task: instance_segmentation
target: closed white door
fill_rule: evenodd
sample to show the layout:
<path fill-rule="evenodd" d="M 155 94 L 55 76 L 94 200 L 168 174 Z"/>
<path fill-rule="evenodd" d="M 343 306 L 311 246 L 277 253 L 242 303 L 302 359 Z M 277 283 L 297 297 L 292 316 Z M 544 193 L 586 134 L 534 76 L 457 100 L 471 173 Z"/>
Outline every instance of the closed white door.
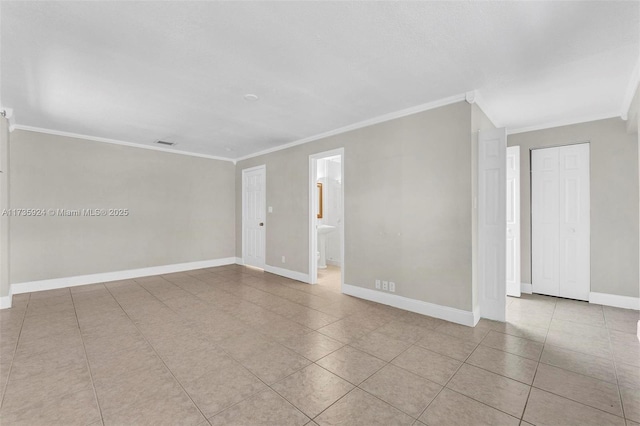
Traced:
<path fill-rule="evenodd" d="M 506 285 L 507 295 L 517 297 L 521 297 L 520 240 L 520 146 L 507 147 L 507 167 L 506 171 L 507 177 L 507 211 L 506 215 L 507 229 L 507 239 L 506 246 L 507 256 Z"/>
<path fill-rule="evenodd" d="M 265 231 L 266 225 L 265 220 L 266 170 L 265 166 L 259 166 L 249 169 L 243 170 L 242 175 L 242 182 L 243 240 L 242 251 L 243 249 L 243 264 L 260 268 L 264 268 L 265 264 Z"/>
<path fill-rule="evenodd" d="M 479 132 L 478 144 L 478 275 L 480 308 L 482 317 L 499 321 L 505 321 L 506 297 L 506 214 L 507 210 L 506 199 L 506 130 L 502 128 Z"/>
<path fill-rule="evenodd" d="M 581 300 L 588 300 L 590 288 L 590 201 L 589 178 L 589 144 L 578 144 L 567 146 L 533 150 L 532 155 L 532 286 L 535 293 L 545 294 Z"/>

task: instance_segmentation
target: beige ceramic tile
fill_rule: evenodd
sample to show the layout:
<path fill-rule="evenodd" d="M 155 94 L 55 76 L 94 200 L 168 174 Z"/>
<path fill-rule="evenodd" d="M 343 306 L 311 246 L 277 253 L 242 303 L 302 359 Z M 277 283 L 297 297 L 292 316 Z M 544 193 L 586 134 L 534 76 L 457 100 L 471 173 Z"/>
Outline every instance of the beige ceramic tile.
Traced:
<path fill-rule="evenodd" d="M 314 364 L 313 364 L 291 375 L 272 386 L 272 388 L 306 415 L 313 418 L 323 411 L 341 397 L 353 389 L 353 385 L 328 371 Z"/>
<path fill-rule="evenodd" d="M 493 372 L 501 375 L 530 385 L 533 381 L 538 363 L 532 360 L 502 351 L 485 346 L 480 345 L 467 360 L 467 363 Z"/>
<path fill-rule="evenodd" d="M 480 344 L 483 345 L 506 352 L 521 356 L 536 361 L 538 361 L 543 348 L 541 343 L 514 336 L 493 331 L 492 330 Z"/>
<path fill-rule="evenodd" d="M 453 359 L 419 347 L 413 346 L 392 361 L 392 363 L 425 378 L 444 386 L 454 374 L 460 366 L 461 362 Z"/>
<path fill-rule="evenodd" d="M 428 380 L 403 369 L 391 365 L 387 365 L 360 385 L 359 387 L 413 417 L 418 417 L 427 406 L 436 396 L 443 387 L 433 382 Z"/>
<path fill-rule="evenodd" d="M 640 389 L 636 388 L 629 388 L 620 386 L 620 391 L 623 403 L 624 411 L 624 416 L 628 419 L 636 422 L 640 422 Z"/>
<path fill-rule="evenodd" d="M 314 331 L 309 333 L 291 338 L 280 340 L 280 343 L 308 359 L 312 361 L 316 361 L 342 347 L 344 344 L 336 340 L 317 332 Z"/>
<path fill-rule="evenodd" d="M 355 389 L 341 399 L 320 415 L 314 419 L 320 426 L 337 425 L 361 426 L 382 425 L 413 425 L 414 419 L 391 406 L 381 401 L 377 398 L 359 389 Z"/>
<path fill-rule="evenodd" d="M 95 394 L 92 389 L 87 389 L 74 393 L 62 395 L 42 403 L 26 406 L 13 411 L 9 410 L 3 406 L 0 410 L 0 416 L 3 424 L 12 425 L 44 426 L 55 425 L 83 426 L 100 422 L 100 412 L 96 403 Z"/>
<path fill-rule="evenodd" d="M 612 358 L 613 356 L 608 339 L 595 339 L 586 337 L 560 330 L 550 330 L 547 336 L 546 344 L 552 345 L 598 357 Z"/>
<path fill-rule="evenodd" d="M 540 364 L 535 378 L 534 385 L 536 387 L 610 413 L 615 415 L 622 416 L 622 408 L 619 394 L 617 386 L 614 384 L 544 364 Z"/>
<path fill-rule="evenodd" d="M 531 391 L 523 418 L 527 422 L 540 426 L 574 425 L 587 426 L 625 426 L 624 419 L 602 411 L 538 389 L 534 387 Z"/>
<path fill-rule="evenodd" d="M 540 362 L 592 377 L 609 382 L 616 383 L 616 374 L 614 364 L 611 359 L 597 357 L 546 344 L 541 357 Z"/>
<path fill-rule="evenodd" d="M 385 365 L 385 362 L 377 358 L 349 346 L 344 347 L 317 361 L 317 364 L 323 367 L 344 379 L 356 385 L 359 384 Z"/>
<path fill-rule="evenodd" d="M 640 366 L 636 366 L 620 363 L 616 365 L 619 385 L 631 388 L 640 388 Z"/>
<path fill-rule="evenodd" d="M 257 426 L 263 425 L 268 426 L 278 425 L 287 426 L 302 426 L 309 422 L 310 419 L 272 390 L 268 389 L 250 398 L 245 400 L 213 417 L 209 418 L 210 423 L 214 426 L 244 426 L 248 425 Z"/>
<path fill-rule="evenodd" d="M 359 339 L 368 333 L 372 331 L 372 328 L 365 326 L 359 322 L 355 322 L 347 318 L 346 319 L 340 320 L 318 329 L 317 331 L 343 343 L 349 343 Z"/>
<path fill-rule="evenodd" d="M 478 343 L 483 340 L 490 330 L 489 325 L 483 326 L 469 327 L 457 324 L 446 322 L 436 328 L 436 331 L 456 337 L 468 341 Z"/>
<path fill-rule="evenodd" d="M 49 371 L 30 377 L 26 380 L 13 380 L 11 376 L 8 381 L 2 406 L 7 409 L 12 410 L 16 410 L 24 407 L 28 405 L 40 404 L 44 404 L 55 399 L 61 395 L 72 393 L 76 393 L 83 390 L 92 389 L 91 377 L 86 365 L 79 368 Z"/>
<path fill-rule="evenodd" d="M 514 416 L 520 418 L 524 409 L 530 389 L 530 386 L 479 368 L 466 364 L 465 363 L 447 385 L 448 388 Z"/>
<path fill-rule="evenodd" d="M 520 423 L 518 419 L 482 403 L 446 388 L 445 388 L 429 406 L 420 419 L 429 426 L 465 426 L 469 425 L 486 426 L 502 425 L 507 426 L 516 426 Z"/>
<path fill-rule="evenodd" d="M 182 382 L 184 388 L 196 405 L 206 417 L 212 416 L 236 403 L 245 399 L 258 392 L 266 390 L 267 386 L 255 376 L 239 364 L 234 361 L 230 363 L 225 363 L 217 370 L 207 375 L 202 376 L 194 380 Z"/>
<path fill-rule="evenodd" d="M 411 343 L 394 338 L 382 333 L 372 332 L 351 343 L 351 346 L 382 359 L 386 361 L 390 361 L 409 347 Z"/>
<path fill-rule="evenodd" d="M 432 351 L 458 360 L 463 362 L 473 351 L 477 345 L 475 342 L 461 339 L 445 334 L 434 331 L 429 332 L 425 332 L 422 337 L 417 343 L 417 345 Z"/>
<path fill-rule="evenodd" d="M 272 384 L 310 364 L 309 360 L 278 344 L 268 346 L 263 352 L 253 354 L 238 361 L 267 384 Z"/>

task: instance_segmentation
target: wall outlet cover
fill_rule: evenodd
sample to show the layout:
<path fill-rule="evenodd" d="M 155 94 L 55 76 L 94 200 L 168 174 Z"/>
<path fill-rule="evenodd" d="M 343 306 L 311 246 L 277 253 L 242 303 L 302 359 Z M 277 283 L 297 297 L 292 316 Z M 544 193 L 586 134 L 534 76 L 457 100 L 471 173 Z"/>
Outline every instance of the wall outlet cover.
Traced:
<path fill-rule="evenodd" d="M 389 287 L 389 285 L 388 281 L 382 281 L 382 289 L 386 291 L 388 291 Z"/>
<path fill-rule="evenodd" d="M 389 282 L 389 291 L 391 292 L 395 292 L 396 288 L 395 287 L 395 282 Z"/>
<path fill-rule="evenodd" d="M 380 289 L 381 287 L 381 281 L 378 279 L 376 279 L 375 282 L 375 287 L 376 289 Z"/>

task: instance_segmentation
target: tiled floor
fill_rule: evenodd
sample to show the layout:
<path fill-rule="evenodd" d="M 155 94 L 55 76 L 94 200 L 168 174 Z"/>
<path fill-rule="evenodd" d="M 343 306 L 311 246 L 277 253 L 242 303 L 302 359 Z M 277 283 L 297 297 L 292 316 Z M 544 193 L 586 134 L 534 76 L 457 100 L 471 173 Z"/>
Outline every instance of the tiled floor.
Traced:
<path fill-rule="evenodd" d="M 341 295 L 327 286 L 311 286 L 236 266 L 211 269 L 15 296 L 15 307 L 1 312 L 0 424 L 51 425 L 208 425 L 361 425 L 529 425 L 626 425 L 640 424 L 640 345 L 635 334 L 638 312 L 540 296 L 526 296 L 508 301 L 508 324 L 482 321 L 473 329 Z"/>

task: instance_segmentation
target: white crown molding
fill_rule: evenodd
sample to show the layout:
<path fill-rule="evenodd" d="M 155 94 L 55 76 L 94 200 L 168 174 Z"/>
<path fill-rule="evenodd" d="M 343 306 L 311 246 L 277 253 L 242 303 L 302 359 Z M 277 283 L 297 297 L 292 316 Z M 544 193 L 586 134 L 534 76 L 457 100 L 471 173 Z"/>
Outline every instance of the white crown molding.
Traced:
<path fill-rule="evenodd" d="M 282 145 L 237 158 L 236 162 L 264 155 L 286 149 L 318 140 L 377 124 L 399 118 L 459 102 L 466 101 L 466 93 L 453 96 L 390 113 L 369 119 L 312 136 Z"/>
<path fill-rule="evenodd" d="M 414 299 L 408 298 L 394 294 L 379 291 L 348 284 L 344 283 L 342 287 L 343 293 L 348 295 L 375 302 L 391 306 L 401 309 L 429 316 L 472 327 L 476 325 L 480 317 L 478 312 L 467 311 Z"/>
<path fill-rule="evenodd" d="M 143 144 L 128 142 L 105 138 L 60 131 L 16 124 L 12 130 L 22 130 L 67 137 L 82 139 L 98 142 L 151 150 L 169 153 L 189 156 L 217 160 L 231 162 L 235 164 L 235 160 L 228 158 L 190 152 L 173 149 L 151 146 Z"/>
<path fill-rule="evenodd" d="M 507 129 L 507 135 L 510 135 L 528 132 L 553 128 L 596 121 L 605 119 L 616 118 L 620 118 L 620 115 L 617 111 L 603 114 L 591 116 L 586 116 L 541 124 L 527 127 L 512 129 Z"/>
<path fill-rule="evenodd" d="M 624 95 L 623 102 L 621 108 L 620 116 L 625 120 L 627 119 L 627 114 L 636 91 L 638 89 L 640 82 L 640 56 L 636 63 L 632 73 Z"/>
<path fill-rule="evenodd" d="M 79 276 L 15 283 L 11 285 L 11 294 L 17 294 L 62 288 L 73 287 L 83 285 L 138 278 L 141 277 L 166 274 L 229 265 L 237 263 L 235 257 L 225 258 L 210 260 L 158 266 L 136 269 L 85 275 Z"/>

